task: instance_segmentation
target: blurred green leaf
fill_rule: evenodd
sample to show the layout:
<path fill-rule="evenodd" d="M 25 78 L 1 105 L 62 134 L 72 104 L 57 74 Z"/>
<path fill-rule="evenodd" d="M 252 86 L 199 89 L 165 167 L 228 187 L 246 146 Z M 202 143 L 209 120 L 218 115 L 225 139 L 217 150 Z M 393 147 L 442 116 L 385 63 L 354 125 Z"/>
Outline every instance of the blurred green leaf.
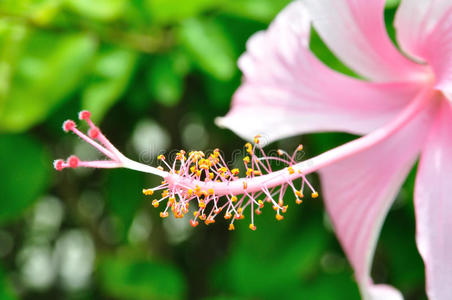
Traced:
<path fill-rule="evenodd" d="M 196 16 L 203 11 L 210 8 L 215 6 L 219 1 L 215 0 L 192 0 L 188 1 L 184 0 L 145 0 L 151 15 L 154 21 L 158 23 L 166 23 L 183 20 L 192 17 Z"/>
<path fill-rule="evenodd" d="M 2 135 L 0 138 L 0 170 L 2 170 L 2 180 L 0 180 L 0 188 L 2 199 L 0 202 L 0 222 L 4 222 L 15 218 L 22 214 L 24 209 L 28 208 L 40 195 L 46 187 L 49 177 L 49 173 L 51 169 L 51 159 L 41 144 L 25 135 Z"/>
<path fill-rule="evenodd" d="M 259 296 L 268 299 L 274 299 L 281 295 L 281 290 L 298 286 L 306 278 L 318 271 L 320 258 L 327 247 L 328 236 L 322 225 L 321 217 L 310 217 L 306 215 L 303 219 L 303 225 L 298 229 L 302 206 L 291 205 L 295 200 L 291 194 L 285 196 L 285 201 L 292 207 L 284 216 L 284 222 L 276 222 L 274 212 L 270 206 L 264 208 L 261 215 L 256 218 L 255 222 L 258 229 L 254 232 L 250 231 L 245 224 L 236 223 L 235 241 L 229 255 L 224 262 L 219 264 L 212 274 L 213 281 L 216 287 L 221 286 L 224 291 L 243 296 Z"/>
<path fill-rule="evenodd" d="M 311 226 L 300 231 L 298 236 L 295 236 L 290 239 L 286 239 L 270 237 L 269 232 L 263 232 L 268 238 L 258 237 L 255 240 L 260 242 L 260 244 L 254 243 L 247 247 L 242 244 L 234 249 L 227 265 L 220 266 L 221 272 L 216 272 L 217 277 L 216 282 L 221 282 L 226 285 L 230 290 L 241 295 L 276 295 L 280 289 L 286 286 L 297 285 L 301 278 L 311 272 L 314 266 L 318 264 L 320 257 L 326 246 L 326 235 L 322 233 L 322 227 L 318 228 Z M 278 248 L 270 251 L 267 247 Z M 227 278 L 233 278 L 235 279 L 227 282 Z M 279 226 L 274 223 L 273 226 Z M 265 244 L 262 243 L 265 239 Z"/>
<path fill-rule="evenodd" d="M 150 94 L 159 102 L 167 106 L 173 106 L 179 102 L 182 96 L 183 90 L 183 74 L 177 70 L 177 66 L 174 60 L 168 56 L 162 56 L 155 59 L 151 67 L 148 71 L 148 86 Z"/>
<path fill-rule="evenodd" d="M 287 296 L 282 298 L 290 300 L 293 299 L 295 300 L 300 299 L 323 299 L 327 300 L 331 299 L 340 300 L 357 300 L 361 299 L 357 286 L 350 272 L 342 272 L 337 274 L 328 274 L 322 273 L 301 285 L 296 287 L 290 291 L 286 291 Z"/>
<path fill-rule="evenodd" d="M 233 95 L 237 89 L 240 84 L 241 80 L 241 76 L 236 76 L 232 79 L 227 81 L 222 81 L 217 79 L 210 76 L 206 76 L 202 79 L 204 79 L 204 83 L 207 95 L 208 95 L 208 99 L 214 107 L 225 110 L 230 106 L 231 100 Z"/>
<path fill-rule="evenodd" d="M 25 26 L 21 24 L 17 24 L 5 21 L 6 20 L 0 20 L 0 43 L 2 46 L 0 49 L 0 115 L 6 100 L 6 96 L 10 88 L 10 83 L 13 71 L 16 66 L 19 57 L 26 40 L 27 30 Z"/>
<path fill-rule="evenodd" d="M 108 48 L 100 51 L 95 59 L 91 77 L 89 82 L 82 93 L 82 108 L 92 111 L 94 121 L 99 121 L 113 104 L 118 101 L 125 90 L 134 72 L 137 59 L 137 54 L 130 50 L 119 48 Z"/>
<path fill-rule="evenodd" d="M 14 294 L 12 287 L 5 275 L 5 274 L 1 268 L 0 270 L 0 299 L 3 300 L 14 300 L 18 299 Z"/>
<path fill-rule="evenodd" d="M 400 2 L 400 0 L 386 0 L 385 7 L 388 8 L 394 8 L 398 6 Z"/>
<path fill-rule="evenodd" d="M 46 118 L 47 114 L 61 101 L 65 99 L 77 86 L 89 62 L 95 51 L 96 45 L 95 41 L 87 35 L 81 34 L 57 35 L 52 33 L 36 32 L 30 32 L 29 37 L 15 69 L 13 72 L 8 92 L 4 97 L 0 113 L 0 130 L 15 131 L 23 131 Z"/>
<path fill-rule="evenodd" d="M 98 272 L 100 283 L 104 290 L 109 294 L 120 299 L 143 300 L 169 300 L 173 299 L 178 300 L 183 299 L 186 289 L 185 282 L 181 272 L 174 267 L 165 263 L 141 259 L 128 258 L 115 256 L 116 257 L 102 258 L 99 264 Z"/>
<path fill-rule="evenodd" d="M 246 300 L 251 298 L 247 298 L 238 296 L 217 296 L 213 297 L 203 298 L 203 300 Z"/>
<path fill-rule="evenodd" d="M 88 0 L 66 0 L 67 6 L 75 12 L 81 15 L 91 18 L 103 21 L 110 21 L 115 19 L 119 17 L 123 11 L 126 4 L 126 0 L 94 0 L 96 1 Z"/>
<path fill-rule="evenodd" d="M 181 42 L 191 56 L 194 62 L 204 71 L 220 80 L 230 80 L 234 75 L 236 71 L 236 56 L 233 43 L 220 24 L 214 20 L 198 19 L 186 20 L 181 26 L 179 34 Z"/>
<path fill-rule="evenodd" d="M 0 3 L 0 10 L 5 14 L 11 14 L 26 18 L 33 22 L 34 24 L 43 25 L 49 24 L 56 17 L 60 10 L 63 0 L 37 0 L 33 1 L 25 0 L 2 0 Z"/>
<path fill-rule="evenodd" d="M 143 206 L 143 196 L 141 192 L 144 185 L 144 179 L 142 174 L 137 172 L 133 172 L 126 170 L 112 170 L 107 177 L 106 188 L 107 204 L 113 215 L 119 218 L 121 222 L 121 229 L 123 229 L 121 239 L 125 239 L 126 235 L 136 213 L 139 207 Z"/>
<path fill-rule="evenodd" d="M 227 0 L 224 5 L 224 11 L 240 16 L 259 21 L 266 23 L 269 23 L 285 6 L 291 2 L 291 0 Z"/>

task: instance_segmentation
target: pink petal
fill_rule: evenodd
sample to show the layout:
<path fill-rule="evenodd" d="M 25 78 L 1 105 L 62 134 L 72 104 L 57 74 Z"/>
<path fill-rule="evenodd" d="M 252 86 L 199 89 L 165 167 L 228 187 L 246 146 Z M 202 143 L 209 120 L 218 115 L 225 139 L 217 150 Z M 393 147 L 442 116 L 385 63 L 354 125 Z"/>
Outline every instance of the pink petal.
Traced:
<path fill-rule="evenodd" d="M 435 75 L 436 87 L 442 90 L 447 97 L 452 100 L 452 1 L 448 0 L 433 0 L 429 1 L 421 0 L 403 0 L 397 13 L 395 24 L 397 28 L 397 36 L 403 50 L 412 56 L 421 61 L 428 63 L 432 68 Z"/>
<path fill-rule="evenodd" d="M 426 45 L 423 54 L 426 60 L 432 68 L 435 75 L 436 84 L 436 88 L 442 90 L 447 97 L 452 101 L 452 4 L 449 9 L 449 14 L 443 18 L 442 22 L 438 23 L 434 31 L 426 40 Z"/>
<path fill-rule="evenodd" d="M 452 173 L 452 108 L 445 100 L 440 114 L 426 144 L 422 155 L 417 177 L 415 192 L 415 205 L 417 228 L 417 245 L 426 265 L 427 293 L 430 300 L 452 299 Z"/>
<path fill-rule="evenodd" d="M 302 3 L 297 0 L 283 10 L 267 31 L 258 33 L 249 40 L 246 53 L 241 57 L 239 64 L 245 76 L 245 81 L 234 96 L 231 109 L 227 116 L 218 120 L 219 125 L 229 128 L 246 139 L 250 139 L 260 133 L 269 141 L 306 132 L 333 131 L 343 131 L 360 134 L 372 131 L 394 117 L 414 96 L 419 89 L 417 85 L 405 83 L 379 84 L 369 83 L 347 77 L 331 70 L 322 64 L 309 50 L 309 17 Z"/>
<path fill-rule="evenodd" d="M 419 114 L 404 127 L 391 136 L 380 142 L 373 147 L 353 155 L 325 168 L 320 171 L 326 206 L 337 234 L 344 250 L 354 269 L 356 278 L 361 287 L 363 295 L 367 295 L 371 299 L 400 299 L 400 295 L 392 289 L 386 286 L 374 286 L 370 277 L 371 263 L 379 233 L 385 217 L 407 174 L 411 168 L 423 144 L 432 120 L 432 108 Z"/>
<path fill-rule="evenodd" d="M 410 61 L 401 54 L 392 43 L 387 34 L 384 22 L 384 10 L 385 0 L 305 0 L 306 5 L 313 19 L 313 25 L 330 49 L 346 64 L 358 73 L 369 79 L 381 82 L 399 81 L 418 78 L 422 75 L 424 68 Z"/>

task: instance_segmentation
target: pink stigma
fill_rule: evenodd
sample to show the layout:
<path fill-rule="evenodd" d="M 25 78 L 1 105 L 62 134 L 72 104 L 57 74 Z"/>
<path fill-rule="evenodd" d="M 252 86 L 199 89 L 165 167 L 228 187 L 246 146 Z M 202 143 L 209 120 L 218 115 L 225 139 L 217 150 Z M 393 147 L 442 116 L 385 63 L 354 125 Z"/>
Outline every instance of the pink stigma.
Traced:
<path fill-rule="evenodd" d="M 63 169 L 63 167 L 64 161 L 60 159 L 56 159 L 58 160 L 55 160 L 53 164 L 55 169 L 58 171 L 64 170 Z"/>
<path fill-rule="evenodd" d="M 71 120 L 66 120 L 63 124 L 63 130 L 66 132 L 68 132 L 74 129 L 76 126 L 75 122 Z"/>
<path fill-rule="evenodd" d="M 80 161 L 78 157 L 73 155 L 68 158 L 68 163 L 69 167 L 73 168 L 77 168 L 79 164 Z"/>
<path fill-rule="evenodd" d="M 90 128 L 88 132 L 89 136 L 93 139 L 95 139 L 99 136 L 100 132 L 97 128 L 92 128 L 91 129 Z"/>
<path fill-rule="evenodd" d="M 79 112 L 79 119 L 82 120 L 86 120 L 90 119 L 91 115 L 92 114 L 88 111 L 86 110 L 82 110 L 84 111 Z"/>

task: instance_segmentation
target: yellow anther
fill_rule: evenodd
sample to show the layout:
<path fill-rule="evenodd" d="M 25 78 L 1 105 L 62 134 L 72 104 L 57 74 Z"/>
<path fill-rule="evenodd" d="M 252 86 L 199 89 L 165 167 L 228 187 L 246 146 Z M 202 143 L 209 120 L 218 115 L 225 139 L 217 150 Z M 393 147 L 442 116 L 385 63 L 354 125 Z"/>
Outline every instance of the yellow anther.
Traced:
<path fill-rule="evenodd" d="M 256 226 L 254 224 L 250 224 L 249 227 L 251 230 L 255 231 L 256 230 Z"/>
<path fill-rule="evenodd" d="M 242 213 L 242 207 L 239 207 L 237 211 L 239 215 L 240 214 Z"/>
<path fill-rule="evenodd" d="M 197 170 L 196 172 L 196 176 L 200 177 L 202 172 L 200 171 L 202 170 Z"/>
<path fill-rule="evenodd" d="M 253 173 L 254 175 L 254 173 L 253 169 L 247 169 L 246 174 L 247 176 L 251 176 Z"/>
<path fill-rule="evenodd" d="M 208 194 L 210 195 L 214 195 L 214 190 L 212 189 L 208 189 Z"/>
<path fill-rule="evenodd" d="M 193 213 L 194 217 L 197 217 L 198 216 L 198 212 L 196 211 Z"/>
<path fill-rule="evenodd" d="M 286 205 L 282 207 L 282 212 L 285 213 L 287 212 L 288 206 L 289 205 Z"/>
<path fill-rule="evenodd" d="M 162 192 L 162 196 L 163 198 L 168 196 L 169 194 L 169 190 L 165 190 Z"/>
<path fill-rule="evenodd" d="M 312 198 L 317 198 L 319 196 L 318 192 L 313 192 L 311 195 Z"/>
<path fill-rule="evenodd" d="M 214 178 L 214 173 L 209 172 L 211 173 L 209 173 L 209 178 L 212 179 Z"/>
<path fill-rule="evenodd" d="M 231 202 L 234 202 L 232 203 L 237 202 L 238 198 L 236 196 L 232 196 L 231 198 Z"/>
<path fill-rule="evenodd" d="M 296 203 L 298 204 L 300 204 L 304 201 L 302 199 L 298 198 L 296 198 Z"/>
<path fill-rule="evenodd" d="M 229 224 L 229 226 L 228 230 L 231 231 L 235 230 L 235 228 L 234 224 Z"/>
<path fill-rule="evenodd" d="M 160 212 L 160 216 L 161 218 L 165 218 L 168 217 L 168 212 Z"/>
<path fill-rule="evenodd" d="M 258 139 L 262 136 L 258 134 L 258 136 L 257 134 L 254 138 L 254 142 L 255 144 L 259 144 L 260 140 Z"/>
<path fill-rule="evenodd" d="M 303 198 L 304 196 L 303 192 L 301 190 L 299 191 L 294 192 L 296 193 L 296 196 L 300 197 L 298 198 Z"/>
<path fill-rule="evenodd" d="M 227 212 L 224 216 L 224 217 L 226 220 L 231 218 L 232 217 L 231 213 Z"/>
<path fill-rule="evenodd" d="M 243 160 L 247 165 L 250 161 L 250 158 L 251 157 L 247 156 L 243 158 Z"/>
<path fill-rule="evenodd" d="M 279 214 L 276 214 L 275 218 L 279 221 L 283 220 L 285 218 L 283 216 L 278 213 Z"/>
<path fill-rule="evenodd" d="M 206 216 L 207 215 L 203 214 L 199 216 L 200 219 L 204 221 L 205 219 L 206 221 Z"/>
<path fill-rule="evenodd" d="M 202 209 L 204 209 L 206 206 L 205 202 L 202 200 L 200 200 L 199 203 L 199 207 Z"/>
<path fill-rule="evenodd" d="M 192 172 L 193 174 L 196 170 L 196 166 L 194 166 L 190 167 L 191 174 Z"/>
<path fill-rule="evenodd" d="M 290 175 L 291 173 L 291 175 L 295 173 L 294 169 L 292 167 L 288 167 L 288 171 Z"/>
<path fill-rule="evenodd" d="M 235 176 L 239 174 L 239 169 L 235 168 L 236 169 L 232 169 L 231 172 L 234 176 Z"/>
<path fill-rule="evenodd" d="M 159 154 L 161 155 L 158 155 L 157 159 L 159 160 L 163 160 L 161 161 L 165 160 L 165 156 L 163 154 Z"/>
<path fill-rule="evenodd" d="M 247 187 L 247 182 L 244 181 L 243 184 L 243 189 L 246 190 L 248 186 Z"/>
<path fill-rule="evenodd" d="M 278 149 L 277 152 L 279 156 L 283 156 L 284 154 L 282 150 L 280 149 Z"/>
<path fill-rule="evenodd" d="M 283 199 L 279 199 L 278 204 L 279 206 L 283 206 L 284 204 L 284 203 Z"/>
<path fill-rule="evenodd" d="M 180 160 L 182 161 L 186 159 L 185 155 L 185 151 L 183 150 L 181 150 L 181 151 L 177 153 L 176 158 L 176 160 Z"/>
<path fill-rule="evenodd" d="M 187 192 L 187 196 L 189 197 L 193 194 L 193 190 L 192 189 L 188 189 Z"/>
<path fill-rule="evenodd" d="M 246 143 L 245 145 L 246 151 L 250 154 L 254 153 L 253 152 L 251 143 Z"/>
<path fill-rule="evenodd" d="M 264 204 L 262 200 L 258 200 L 259 207 L 262 208 L 264 207 Z"/>
<path fill-rule="evenodd" d="M 303 149 L 303 145 L 301 144 L 297 147 L 297 151 L 302 151 Z"/>
<path fill-rule="evenodd" d="M 152 202 L 152 204 L 156 209 L 159 205 L 159 204 L 158 200 L 154 199 Z"/>
<path fill-rule="evenodd" d="M 154 191 L 151 189 L 143 189 L 142 191 L 144 195 L 153 195 Z"/>
<path fill-rule="evenodd" d="M 255 170 L 254 173 L 255 176 L 259 176 L 262 175 L 262 172 L 258 170 Z"/>

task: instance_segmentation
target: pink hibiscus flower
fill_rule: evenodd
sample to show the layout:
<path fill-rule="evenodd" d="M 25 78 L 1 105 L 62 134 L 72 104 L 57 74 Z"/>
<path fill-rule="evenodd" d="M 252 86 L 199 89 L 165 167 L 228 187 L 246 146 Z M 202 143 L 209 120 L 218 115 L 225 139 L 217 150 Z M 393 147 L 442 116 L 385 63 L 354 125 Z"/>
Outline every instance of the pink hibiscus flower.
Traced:
<path fill-rule="evenodd" d="M 403 53 L 394 46 L 387 35 L 383 17 L 385 0 L 306 0 L 293 2 L 282 11 L 267 31 L 255 34 L 248 42 L 247 51 L 240 59 L 239 65 L 244 74 L 244 82 L 234 96 L 232 107 L 227 116 L 218 120 L 219 125 L 229 128 L 247 140 L 259 133 L 272 140 L 307 132 L 344 131 L 365 136 L 310 160 L 311 167 L 299 167 L 306 173 L 320 169 L 326 206 L 341 244 L 353 267 L 364 299 L 402 299 L 401 293 L 388 285 L 374 285 L 370 277 L 371 263 L 377 239 L 385 217 L 399 189 L 420 154 L 415 191 L 416 237 L 418 248 L 425 263 L 427 292 L 430 299 L 452 300 L 452 104 L 452 0 L 402 0 L 395 19 L 397 38 Z M 334 54 L 366 80 L 353 79 L 327 68 L 309 50 L 309 38 L 311 23 Z"/>

